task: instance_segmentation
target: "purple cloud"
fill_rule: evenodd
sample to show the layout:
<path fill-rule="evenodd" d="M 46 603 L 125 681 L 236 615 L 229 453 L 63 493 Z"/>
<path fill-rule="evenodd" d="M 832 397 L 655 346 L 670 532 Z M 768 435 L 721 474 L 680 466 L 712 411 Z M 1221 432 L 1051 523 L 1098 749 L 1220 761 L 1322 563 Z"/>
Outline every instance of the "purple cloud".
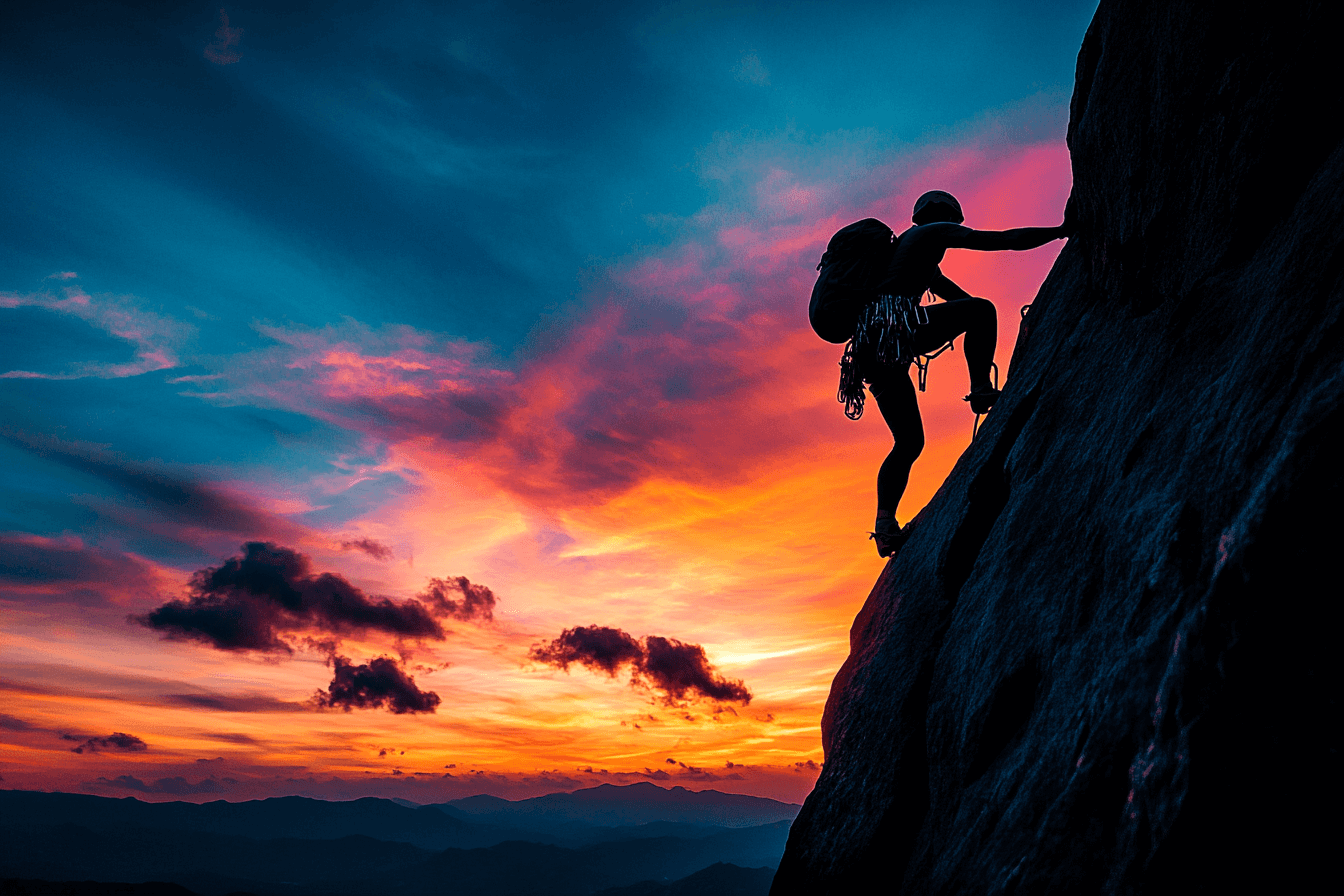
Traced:
<path fill-rule="evenodd" d="M 443 640 L 446 634 L 439 620 L 445 618 L 490 620 L 496 600 L 489 588 L 471 583 L 464 577 L 430 580 L 429 589 L 417 598 L 401 601 L 368 595 L 336 572 L 315 573 L 308 557 L 291 549 L 268 542 L 245 542 L 242 555 L 194 573 L 185 598 L 172 600 L 146 614 L 129 616 L 129 621 L 154 629 L 169 638 L 197 640 L 221 650 L 290 653 L 304 637 L 321 636 L 321 645 L 331 653 L 344 635 L 378 633 L 414 640 Z"/>
<path fill-rule="evenodd" d="M 567 629 L 557 638 L 545 644 L 534 645 L 529 654 L 532 660 L 566 670 L 573 663 L 614 676 L 622 667 L 630 670 L 632 684 L 663 692 L 665 703 L 673 704 L 697 697 L 715 701 L 748 704 L 752 696 L 743 681 L 724 678 L 713 668 L 701 646 L 653 635 L 640 640 L 619 629 L 595 625 Z"/>
<path fill-rule="evenodd" d="M 362 538 L 358 539 L 341 541 L 342 550 L 354 550 L 362 552 L 377 560 L 384 561 L 392 559 L 393 553 L 391 548 L 371 538 Z"/>
<path fill-rule="evenodd" d="M 346 658 L 335 655 L 333 659 L 334 677 L 327 691 L 318 691 L 314 698 L 317 705 L 329 708 L 339 707 L 345 710 L 384 707 L 396 714 L 428 712 L 433 713 L 441 702 L 437 693 L 419 690 L 412 678 L 390 657 L 378 657 L 365 664 L 355 666 Z"/>
<path fill-rule="evenodd" d="M 491 590 L 484 586 L 471 583 L 465 576 L 453 578 L 431 578 L 426 590 L 418 596 L 419 600 L 433 608 L 437 615 L 455 618 L 462 620 L 477 619 L 488 621 L 493 619 L 493 609 L 497 601 Z"/>
<path fill-rule="evenodd" d="M 193 785 L 184 778 L 180 776 L 159 779 L 152 783 L 147 783 L 131 775 L 120 775 L 114 778 L 99 777 L 92 785 L 152 794 L 168 794 L 180 796 L 195 794 L 224 792 L 226 788 L 223 784 L 212 778 L 204 779 Z"/>
<path fill-rule="evenodd" d="M 147 744 L 139 737 L 121 732 L 116 732 L 104 737 L 88 737 L 78 746 L 71 749 L 75 754 L 96 753 L 100 750 L 110 750 L 126 752 L 142 752 L 147 750 Z M 63 734 L 61 739 L 80 743 L 81 738 L 75 735 Z"/>
<path fill-rule="evenodd" d="M 144 615 L 131 617 L 131 621 L 159 631 L 167 637 L 199 640 L 222 650 L 252 650 L 266 652 L 293 652 L 287 637 L 300 632 L 335 634 L 378 632 L 415 639 L 443 639 L 445 633 L 428 608 L 415 600 L 398 603 L 386 598 L 371 597 L 339 575 L 332 573 L 313 574 L 309 559 L 296 551 L 264 541 L 243 544 L 243 555 L 231 558 L 220 566 L 203 569 L 192 575 L 188 598 L 173 600 Z"/>

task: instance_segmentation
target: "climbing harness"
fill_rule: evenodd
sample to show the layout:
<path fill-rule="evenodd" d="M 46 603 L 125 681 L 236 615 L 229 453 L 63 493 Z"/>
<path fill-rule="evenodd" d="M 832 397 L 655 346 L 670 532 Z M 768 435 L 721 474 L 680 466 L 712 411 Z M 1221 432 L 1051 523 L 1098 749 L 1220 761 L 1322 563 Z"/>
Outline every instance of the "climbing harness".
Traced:
<path fill-rule="evenodd" d="M 846 416 L 853 420 L 861 419 L 865 400 L 863 367 L 865 363 L 894 367 L 908 366 L 914 356 L 914 328 L 929 321 L 927 312 L 921 305 L 921 296 L 883 295 L 864 306 L 860 313 L 853 337 L 848 342 L 840 362 L 841 369 L 837 400 L 845 405 Z"/>
<path fill-rule="evenodd" d="M 913 352 L 913 334 L 916 326 L 928 323 L 928 315 L 921 296 L 908 297 L 884 295 L 863 307 L 853 336 L 846 345 L 840 362 L 841 374 L 836 400 L 845 405 L 846 416 L 855 421 L 862 417 L 865 402 L 864 377 L 859 358 L 867 356 L 879 365 L 899 366 L 913 362 L 917 368 L 918 391 L 926 392 L 928 366 L 932 360 L 955 347 L 953 339 L 932 352 L 917 354 Z M 1025 320 L 1031 306 L 1029 302 L 1021 308 L 1020 333 L 1031 331 Z M 994 391 L 999 389 L 999 371 L 996 362 L 991 361 Z M 982 414 L 976 414 L 973 423 L 972 440 L 977 436 Z M 870 346 L 871 350 L 861 355 Z"/>

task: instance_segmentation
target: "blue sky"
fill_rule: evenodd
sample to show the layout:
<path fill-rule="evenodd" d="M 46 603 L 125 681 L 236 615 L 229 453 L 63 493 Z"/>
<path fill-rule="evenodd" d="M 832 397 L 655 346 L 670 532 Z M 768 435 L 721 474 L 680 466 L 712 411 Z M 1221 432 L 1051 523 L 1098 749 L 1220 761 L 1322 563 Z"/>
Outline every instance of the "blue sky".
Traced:
<path fill-rule="evenodd" d="M 992 109 L 1069 93 L 1077 45 L 1093 4 L 741 4 L 263 4 L 228 6 L 231 25 L 242 29 L 236 64 L 217 65 L 201 55 L 218 26 L 218 8 L 208 4 L 40 4 L 19 11 L 6 28 L 3 73 L 7 132 L 2 186 L 10 212 L 0 226 L 6 289 L 30 289 L 55 270 L 73 270 L 102 291 L 131 293 L 174 310 L 191 306 L 218 318 L 199 337 L 210 348 L 249 339 L 247 314 L 317 325 L 349 314 L 374 325 L 393 321 L 491 341 L 507 354 L 523 341 L 541 313 L 558 311 L 581 294 L 582 278 L 622 255 L 668 242 L 695 212 L 744 188 L 738 180 L 765 156 L 825 168 L 834 152 L 873 159 L 967 126 Z M 1063 127 L 1056 116 L 1023 127 Z"/>
<path fill-rule="evenodd" d="M 696 228 L 703 209 L 727 220 L 751 216 L 757 174 L 777 163 L 802 176 L 838 173 L 860 183 L 867 169 L 1005 113 L 1016 141 L 1060 134 L 1078 44 L 1092 3 L 873 4 L 358 4 L 354 3 L 228 5 L 230 63 L 217 64 L 203 51 L 220 44 L 220 9 L 210 4 L 35 3 L 13 8 L 0 55 L 0 113 L 7 123 L 0 177 L 0 289 L 24 294 L 52 288 L 55 272 L 74 272 L 85 291 L 133 297 L 134 306 L 176 322 L 174 376 L 8 382 L 0 393 L 10 428 L 109 445 L 127 456 L 200 463 L 320 465 L 339 432 L 274 408 L 208 408 L 166 380 L 203 372 L 193 361 L 265 345 L 256 323 L 321 327 L 351 317 L 370 327 L 399 324 L 487 344 L 506 364 L 532 341 L 559 338 L 611 264 L 659 249 Z M 3 310 L 5 368 L 67 376 L 80 364 L 130 362 L 136 346 L 88 321 L 33 307 Z M 4 526 L 45 531 L 57 524 L 50 509 L 25 520 L 12 510 Z M 35 463 L 22 451 L 10 471 Z"/>

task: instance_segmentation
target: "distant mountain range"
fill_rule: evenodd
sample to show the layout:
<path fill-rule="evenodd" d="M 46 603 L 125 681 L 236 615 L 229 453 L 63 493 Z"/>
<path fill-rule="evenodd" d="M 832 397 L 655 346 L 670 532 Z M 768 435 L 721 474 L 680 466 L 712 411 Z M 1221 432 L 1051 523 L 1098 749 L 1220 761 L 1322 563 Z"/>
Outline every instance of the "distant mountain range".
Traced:
<path fill-rule="evenodd" d="M 525 800 L 511 801 L 484 795 L 449 801 L 436 807 L 459 817 L 523 826 L 580 823 L 592 826 L 626 826 L 664 822 L 729 827 L 746 827 L 782 821 L 792 821 L 802 807 L 765 798 L 723 793 L 713 790 L 694 792 L 679 786 L 668 789 L 644 782 L 625 786 L 607 784 L 567 793 L 557 793 Z"/>
<path fill-rule="evenodd" d="M 756 797 L 644 785 L 611 785 L 517 801 L 479 796 L 426 807 L 373 798 L 338 803 L 292 796 L 238 803 L 156 803 L 74 794 L 0 791 L 0 878 L 6 878 L 5 896 L 33 893 L 42 881 L 169 882 L 206 896 L 245 892 L 268 896 L 394 896 L 582 894 L 611 890 L 610 896 L 674 896 L 681 892 L 765 894 L 799 806 Z"/>

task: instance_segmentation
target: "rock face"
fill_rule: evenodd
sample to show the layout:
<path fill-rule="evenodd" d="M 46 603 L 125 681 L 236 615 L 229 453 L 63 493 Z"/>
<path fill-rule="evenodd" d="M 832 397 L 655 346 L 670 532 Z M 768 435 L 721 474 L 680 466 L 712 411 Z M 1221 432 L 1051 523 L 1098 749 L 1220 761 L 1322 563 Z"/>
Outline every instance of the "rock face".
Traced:
<path fill-rule="evenodd" d="M 1308 892 L 1311 877 L 1337 878 L 1339 677 L 1333 611 L 1340 598 L 1344 445 L 1344 149 L 1326 5 L 1102 1 L 1080 51 L 1069 131 L 1080 230 L 1063 250 L 1022 325 L 1003 397 L 937 496 L 915 520 L 912 538 L 881 576 L 852 628 L 850 656 L 836 677 L 823 721 L 827 765 L 794 826 L 771 893 L 1048 893 L 1210 891 Z"/>

